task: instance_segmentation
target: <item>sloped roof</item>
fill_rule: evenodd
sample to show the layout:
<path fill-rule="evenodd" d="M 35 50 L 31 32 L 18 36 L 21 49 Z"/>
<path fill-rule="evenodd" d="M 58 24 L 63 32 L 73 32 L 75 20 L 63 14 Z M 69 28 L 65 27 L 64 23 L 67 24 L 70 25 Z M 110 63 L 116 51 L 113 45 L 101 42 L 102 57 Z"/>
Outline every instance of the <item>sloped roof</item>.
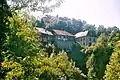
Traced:
<path fill-rule="evenodd" d="M 53 29 L 53 32 L 54 30 L 55 34 L 60 35 L 73 36 L 74 36 L 74 35 L 68 32 L 61 30 L 57 30 Z"/>
<path fill-rule="evenodd" d="M 41 33 L 49 35 L 53 35 L 50 31 L 46 30 L 43 28 L 38 28 L 36 27 L 37 30 Z"/>
<path fill-rule="evenodd" d="M 76 34 L 75 35 L 76 38 L 83 37 L 88 35 L 88 31 L 84 31 L 86 32 L 80 32 Z"/>

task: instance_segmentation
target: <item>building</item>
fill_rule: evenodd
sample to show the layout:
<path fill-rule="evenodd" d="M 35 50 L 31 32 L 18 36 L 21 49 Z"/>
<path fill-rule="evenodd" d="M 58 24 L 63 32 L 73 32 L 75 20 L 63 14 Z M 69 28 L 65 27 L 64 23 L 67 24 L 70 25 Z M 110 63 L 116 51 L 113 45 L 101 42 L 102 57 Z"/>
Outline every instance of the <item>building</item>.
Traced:
<path fill-rule="evenodd" d="M 49 31 L 43 28 L 36 28 L 40 34 L 40 41 L 43 42 L 53 41 L 53 37 L 54 37 L 52 33 L 52 32 Z"/>
<path fill-rule="evenodd" d="M 96 42 L 97 38 L 97 37 L 90 35 L 88 34 L 90 34 L 89 31 L 84 31 L 86 32 L 80 32 L 76 34 L 75 35 L 76 40 L 78 43 L 79 41 L 81 45 L 89 46 L 93 43 Z"/>
<path fill-rule="evenodd" d="M 68 32 L 61 30 L 57 30 L 53 29 L 52 32 L 55 38 L 55 44 L 61 49 L 68 50 L 72 50 L 73 45 L 75 42 L 75 36 Z"/>
<path fill-rule="evenodd" d="M 72 50 L 73 45 L 75 42 L 75 36 L 70 33 L 67 32 L 62 30 L 57 30 L 53 29 L 49 31 L 42 28 L 35 28 L 39 31 L 40 35 L 40 41 L 45 42 L 51 42 L 55 44 L 58 48 L 66 50 Z"/>
<path fill-rule="evenodd" d="M 81 32 L 78 33 L 74 35 L 68 32 L 61 30 L 59 30 L 53 29 L 49 31 L 43 28 L 35 28 L 39 31 L 40 35 L 40 41 L 45 42 L 49 42 L 47 43 L 51 42 L 55 44 L 58 48 L 66 50 L 72 50 L 73 46 L 74 43 L 77 42 L 78 42 L 82 45 L 89 46 L 93 43 L 96 42 L 97 39 L 98 38 L 92 35 L 91 36 L 89 31 Z"/>

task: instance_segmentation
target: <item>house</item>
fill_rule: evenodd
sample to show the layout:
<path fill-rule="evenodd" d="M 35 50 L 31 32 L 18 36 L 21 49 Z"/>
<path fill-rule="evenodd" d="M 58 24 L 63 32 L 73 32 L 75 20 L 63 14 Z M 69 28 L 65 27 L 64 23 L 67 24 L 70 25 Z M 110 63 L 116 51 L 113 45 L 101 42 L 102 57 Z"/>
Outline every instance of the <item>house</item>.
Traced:
<path fill-rule="evenodd" d="M 55 38 L 54 41 L 55 39 L 55 44 L 61 49 L 68 50 L 72 50 L 73 45 L 75 42 L 75 36 L 68 32 L 61 30 L 57 30 L 53 29 L 52 32 Z"/>
<path fill-rule="evenodd" d="M 84 31 L 86 32 L 80 32 L 76 34 L 75 35 L 76 41 L 81 43 L 81 45 L 89 46 L 93 43 L 96 42 L 97 38 L 97 37 L 90 35 L 89 31 Z"/>
<path fill-rule="evenodd" d="M 40 34 L 40 41 L 45 42 L 52 41 L 54 36 L 53 35 L 51 32 L 43 28 L 36 28 Z"/>
<path fill-rule="evenodd" d="M 41 28 L 36 28 L 40 34 L 40 41 L 45 42 L 51 42 L 55 44 L 58 48 L 66 50 L 72 50 L 73 45 L 75 42 L 75 36 L 68 32 L 61 30 L 57 30 L 53 29 L 49 31 L 45 29 Z"/>

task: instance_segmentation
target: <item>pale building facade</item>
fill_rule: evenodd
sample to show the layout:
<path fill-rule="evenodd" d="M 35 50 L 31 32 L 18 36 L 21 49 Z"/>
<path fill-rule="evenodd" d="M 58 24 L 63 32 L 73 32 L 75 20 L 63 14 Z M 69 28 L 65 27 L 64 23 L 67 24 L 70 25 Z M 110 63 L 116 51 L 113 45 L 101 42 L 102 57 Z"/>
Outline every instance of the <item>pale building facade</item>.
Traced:
<path fill-rule="evenodd" d="M 55 44 L 58 48 L 65 50 L 72 50 L 73 45 L 75 42 L 75 36 L 70 33 L 67 32 L 62 30 L 58 30 L 52 29 L 51 32 L 42 28 L 36 28 L 40 34 L 40 41 L 45 42 L 51 42 Z"/>
<path fill-rule="evenodd" d="M 71 50 L 72 50 L 73 45 L 75 42 L 75 36 L 70 33 L 67 32 L 62 30 L 55 30 L 54 28 L 53 33 L 54 37 L 55 35 L 55 43 L 60 49 Z"/>
<path fill-rule="evenodd" d="M 80 43 L 81 45 L 90 46 L 91 44 L 96 42 L 97 38 L 98 37 L 91 36 L 87 33 L 89 32 L 87 31 L 83 32 L 80 32 L 76 34 L 75 35 L 76 41 Z"/>

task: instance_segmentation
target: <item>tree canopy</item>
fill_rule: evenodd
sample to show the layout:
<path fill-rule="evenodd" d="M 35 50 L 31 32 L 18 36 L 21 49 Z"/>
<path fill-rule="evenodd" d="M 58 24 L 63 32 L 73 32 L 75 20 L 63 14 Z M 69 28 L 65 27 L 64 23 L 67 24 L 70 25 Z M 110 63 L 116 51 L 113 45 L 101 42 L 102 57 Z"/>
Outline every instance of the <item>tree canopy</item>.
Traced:
<path fill-rule="evenodd" d="M 92 80 L 119 80 L 120 78 L 120 30 L 116 26 L 105 28 L 104 25 L 100 25 L 97 29 L 95 25 L 89 24 L 85 21 L 83 21 L 79 19 L 72 19 L 65 17 L 60 17 L 56 16 L 56 17 L 48 15 L 47 15 L 40 20 L 37 20 L 35 24 L 35 19 L 33 16 L 29 16 L 29 14 L 24 13 L 22 14 L 20 10 L 26 9 L 34 11 L 41 11 L 45 13 L 51 12 L 54 8 L 60 6 L 60 4 L 64 1 L 62 0 L 0 0 L 0 80 L 87 80 L 85 79 Z M 37 27 L 56 29 L 65 30 L 73 34 L 84 31 L 90 31 L 89 36 L 93 36 L 98 37 L 97 42 L 92 44 L 91 46 L 82 46 L 78 44 L 80 43 L 75 42 L 74 48 L 70 55 L 68 51 L 67 52 L 59 50 L 58 47 L 52 44 L 50 45 L 45 44 L 45 46 L 40 40 L 41 36 L 40 38 L 39 32 L 35 29 L 36 25 Z M 75 57 L 77 57 L 74 62 L 70 56 Z M 81 61 L 77 61 L 80 57 Z"/>
<path fill-rule="evenodd" d="M 9 4 L 12 9 L 13 10 L 17 10 L 26 9 L 32 11 L 41 11 L 43 14 L 46 13 L 52 12 L 53 8 L 54 10 L 55 8 L 60 6 L 61 4 L 62 2 L 63 4 L 63 0 L 8 0 L 9 2 Z"/>
<path fill-rule="evenodd" d="M 120 78 L 120 42 L 119 41 L 115 43 L 115 48 L 114 53 L 113 51 L 111 58 L 110 56 L 110 61 L 106 68 L 104 79 L 105 77 L 105 80 L 111 80 L 111 79 L 115 80 L 119 80 Z"/>

